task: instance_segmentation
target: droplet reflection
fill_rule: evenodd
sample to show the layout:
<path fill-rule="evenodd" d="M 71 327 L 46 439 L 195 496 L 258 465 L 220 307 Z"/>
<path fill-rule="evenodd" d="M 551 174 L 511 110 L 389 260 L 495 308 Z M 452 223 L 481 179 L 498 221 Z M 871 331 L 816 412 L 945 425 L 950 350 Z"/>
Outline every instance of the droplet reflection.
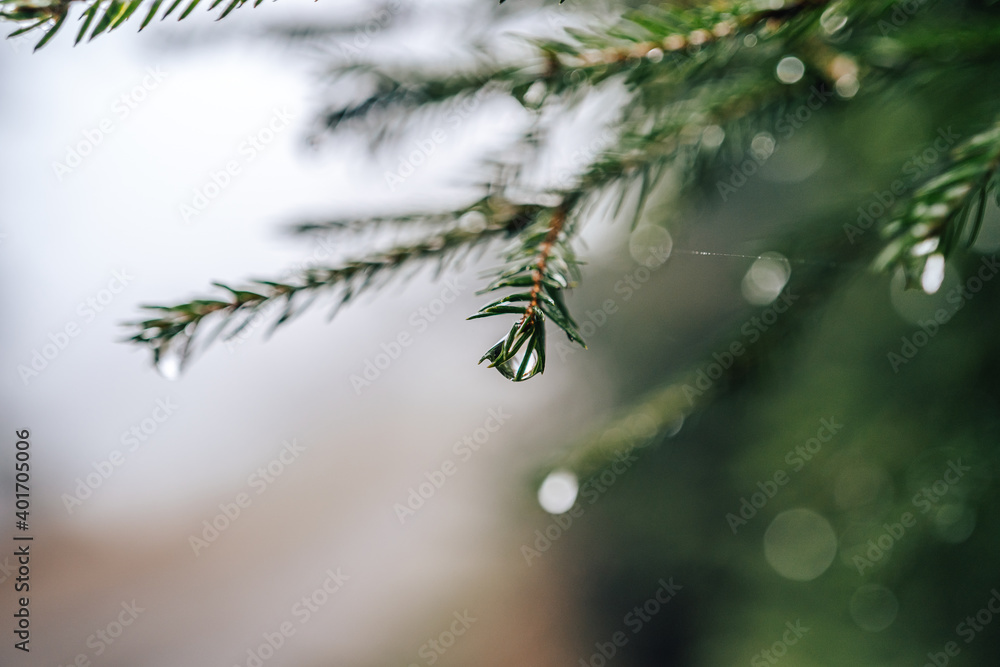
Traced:
<path fill-rule="evenodd" d="M 768 305 L 778 297 L 790 278 L 791 272 L 790 264 L 786 258 L 777 252 L 768 252 L 761 255 L 751 266 L 744 278 L 742 286 L 743 295 L 749 303 L 756 305 Z"/>
<path fill-rule="evenodd" d="M 830 566 L 837 554 L 837 538 L 829 522 L 822 516 L 811 510 L 800 508 L 786 511 L 775 517 L 764 535 L 764 548 L 766 561 L 780 576 L 797 581 L 809 581 L 821 576 Z"/>
<path fill-rule="evenodd" d="M 645 224 L 637 227 L 631 234 L 629 238 L 629 252 L 635 261 L 649 268 L 655 268 L 664 263 L 671 253 L 673 244 L 672 238 L 668 231 L 659 225 Z"/>
<path fill-rule="evenodd" d="M 179 378 L 182 367 L 182 360 L 181 355 L 175 352 L 169 347 L 160 351 L 158 359 L 156 363 L 156 367 L 161 376 L 167 380 L 174 381 Z"/>
<path fill-rule="evenodd" d="M 787 84 L 794 84 L 803 78 L 805 71 L 805 65 L 801 60 L 793 56 L 787 56 L 778 63 L 776 70 L 776 75 L 781 82 Z"/>
<path fill-rule="evenodd" d="M 579 488 L 578 480 L 575 474 L 566 470 L 555 470 L 548 475 L 538 490 L 538 501 L 542 508 L 550 514 L 561 514 L 571 509 L 576 501 Z"/>
<path fill-rule="evenodd" d="M 873 584 L 859 587 L 852 596 L 849 605 L 850 614 L 855 623 L 864 630 L 871 632 L 879 632 L 889 627 L 896 619 L 899 609 L 899 603 L 892 591 L 881 585 Z"/>
<path fill-rule="evenodd" d="M 921 278 L 921 285 L 923 289 L 927 294 L 932 295 L 936 293 L 940 288 L 944 280 L 945 274 L 945 259 L 942 253 L 936 253 L 927 258 Z"/>

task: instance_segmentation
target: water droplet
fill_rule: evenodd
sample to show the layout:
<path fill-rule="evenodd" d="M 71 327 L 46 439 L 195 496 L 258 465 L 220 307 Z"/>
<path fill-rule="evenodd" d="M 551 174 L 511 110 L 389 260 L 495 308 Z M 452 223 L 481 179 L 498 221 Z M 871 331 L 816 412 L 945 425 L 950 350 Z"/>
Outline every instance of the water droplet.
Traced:
<path fill-rule="evenodd" d="M 799 508 L 783 512 L 774 518 L 764 536 L 765 559 L 778 574 L 788 579 L 798 581 L 810 581 L 820 576 L 829 568 L 837 554 L 837 538 L 829 522 L 822 516 L 813 511 Z"/>
<path fill-rule="evenodd" d="M 852 596 L 849 605 L 850 614 L 855 623 L 864 630 L 872 632 L 879 632 L 889 627 L 896 619 L 899 609 L 899 602 L 891 590 L 881 585 L 873 584 L 859 587 Z"/>
<path fill-rule="evenodd" d="M 156 363 L 156 367 L 161 376 L 167 380 L 172 381 L 177 380 L 182 370 L 183 360 L 181 355 L 175 351 L 172 347 L 169 346 L 159 350 Z"/>
<path fill-rule="evenodd" d="M 478 233 L 486 229 L 488 222 L 484 214 L 478 211 L 469 211 L 460 217 L 459 222 L 460 229 L 472 233 Z"/>
<path fill-rule="evenodd" d="M 544 99 L 546 92 L 546 84 L 542 81 L 535 81 L 526 91 L 523 98 L 526 104 L 533 107 L 540 105 Z"/>
<path fill-rule="evenodd" d="M 743 295 L 749 303 L 756 305 L 767 305 L 771 303 L 778 297 L 790 278 L 791 268 L 789 261 L 780 253 L 772 252 L 762 253 L 751 266 L 743 280 L 742 287 Z"/>
<path fill-rule="evenodd" d="M 484 361 L 490 361 L 492 367 L 496 368 L 503 376 L 513 381 L 518 381 L 518 373 L 525 358 L 524 351 L 529 343 L 525 343 L 508 361 L 495 363 L 502 353 L 507 337 L 503 337 L 480 359 L 480 364 Z M 540 357 L 536 350 L 532 349 L 528 361 L 524 366 L 523 371 L 520 376 L 521 381 L 526 380 L 542 370 L 539 366 Z"/>
<path fill-rule="evenodd" d="M 847 23 L 848 17 L 840 12 L 840 6 L 833 6 L 824 11 L 821 17 L 820 22 L 825 32 L 832 35 L 842 29 Z"/>
<path fill-rule="evenodd" d="M 921 286 L 926 294 L 931 295 L 935 294 L 940 288 L 944 280 L 945 274 L 945 259 L 943 254 L 936 253 L 927 258 L 921 278 Z"/>
<path fill-rule="evenodd" d="M 632 257 L 635 261 L 649 268 L 655 268 L 663 264 L 669 257 L 672 250 L 672 237 L 666 229 L 657 225 L 649 224 L 644 224 L 637 227 L 631 234 L 629 238 L 629 250 Z"/>
<path fill-rule="evenodd" d="M 668 438 L 676 436 L 683 427 L 685 419 L 682 415 L 669 422 L 664 426 L 663 431 L 664 436 Z"/>
<path fill-rule="evenodd" d="M 851 99 L 857 94 L 860 88 L 860 84 L 856 75 L 852 74 L 845 74 L 836 80 L 835 87 L 837 94 L 844 99 Z"/>
<path fill-rule="evenodd" d="M 776 70 L 776 75 L 781 82 L 788 84 L 794 84 L 803 78 L 805 71 L 805 65 L 801 60 L 793 56 L 787 56 L 778 63 Z"/>
<path fill-rule="evenodd" d="M 704 128 L 701 135 L 701 142 L 703 147 L 710 149 L 718 148 L 723 142 L 725 138 L 725 133 L 724 129 L 717 125 L 712 124 Z"/>
<path fill-rule="evenodd" d="M 915 257 L 923 256 L 929 254 L 938 248 L 940 241 L 940 237 L 935 236 L 925 240 L 917 244 L 911 248 L 910 254 Z"/>
<path fill-rule="evenodd" d="M 751 143 L 751 149 L 755 154 L 759 160 L 766 160 L 773 154 L 776 144 L 774 137 L 770 134 L 766 132 L 761 132 L 754 137 Z"/>
<path fill-rule="evenodd" d="M 517 380 L 519 370 L 521 370 L 525 356 L 522 348 L 506 363 L 497 366 L 501 373 L 510 379 Z M 521 376 L 522 380 L 527 379 L 535 375 L 539 360 L 539 356 L 536 350 L 532 348 L 527 364 L 525 364 Z"/>
<path fill-rule="evenodd" d="M 579 488 L 578 480 L 575 474 L 569 471 L 560 469 L 550 473 L 543 482 L 538 491 L 538 501 L 542 508 L 550 514 L 562 514 L 572 508 L 576 501 Z"/>

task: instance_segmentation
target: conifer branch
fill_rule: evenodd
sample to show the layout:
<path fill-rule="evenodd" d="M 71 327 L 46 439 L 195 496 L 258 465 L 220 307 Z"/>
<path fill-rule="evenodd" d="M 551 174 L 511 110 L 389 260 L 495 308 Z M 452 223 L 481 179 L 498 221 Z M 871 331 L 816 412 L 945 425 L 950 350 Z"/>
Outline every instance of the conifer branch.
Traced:
<path fill-rule="evenodd" d="M 547 261 L 554 245 L 562 231 L 566 216 L 566 211 L 560 206 L 553 213 L 545 239 L 540 246 L 535 268 L 532 274 L 533 282 L 530 293 L 530 302 L 521 321 L 533 316 L 538 308 L 538 303 L 544 280 Z"/>
<path fill-rule="evenodd" d="M 931 293 L 936 292 L 943 278 L 944 260 L 961 245 L 972 247 L 981 229 L 987 206 L 987 198 L 993 196 L 1000 205 L 1000 117 L 989 128 L 956 146 L 951 152 L 949 162 L 940 173 L 926 180 L 909 195 L 882 229 L 882 235 L 889 240 L 873 264 L 873 268 L 880 272 L 895 268 L 902 268 L 908 287 L 920 287 Z"/>
<path fill-rule="evenodd" d="M 482 307 L 471 319 L 513 314 L 521 316 L 506 335 L 484 354 L 479 363 L 489 361 L 489 367 L 498 369 L 505 377 L 515 381 L 523 381 L 544 371 L 546 361 L 545 322 L 547 318 L 564 331 L 570 340 L 586 347 L 563 298 L 563 290 L 576 284 L 577 277 L 576 260 L 563 235 L 566 223 L 568 202 L 564 201 L 546 213 L 533 228 L 526 230 L 517 249 L 508 255 L 508 268 L 480 294 L 506 288 L 529 288 L 528 292 L 520 292 L 503 297 Z"/>
<path fill-rule="evenodd" d="M 251 280 L 246 288 L 236 288 L 220 282 L 213 285 L 229 293 L 229 299 L 199 299 L 171 306 L 152 305 L 143 307 L 156 315 L 127 325 L 139 329 L 129 340 L 152 349 L 156 364 L 166 355 L 176 355 L 182 367 L 194 353 L 196 340 L 204 347 L 217 338 L 227 339 L 239 334 L 256 316 L 272 306 L 282 306 L 281 314 L 273 321 L 272 330 L 308 308 L 321 294 L 335 295 L 331 318 L 339 308 L 367 290 L 383 286 L 405 267 L 437 260 L 439 271 L 462 262 L 472 251 L 495 240 L 515 236 L 542 209 L 534 204 L 515 204 L 494 196 L 485 198 L 450 214 L 451 221 L 459 224 L 417 240 L 359 259 L 328 266 L 311 266 L 291 272 L 290 276 L 274 280 Z M 212 332 L 204 333 L 204 326 L 211 319 L 219 323 Z"/>
<path fill-rule="evenodd" d="M 570 245 L 576 226 L 608 195 L 619 197 L 612 218 L 630 201 L 633 227 L 662 175 L 669 170 L 678 175 L 683 194 L 716 180 L 712 165 L 744 159 L 753 137 L 778 127 L 788 109 L 801 108 L 819 86 L 844 103 L 860 91 L 882 90 L 907 76 L 910 67 L 900 55 L 885 57 L 884 18 L 897 7 L 890 0 L 800 0 L 763 10 L 759 2 L 739 0 L 702 6 L 667 6 L 628 13 L 617 25 L 592 31 L 567 30 L 564 37 L 533 41 L 535 57 L 503 63 L 483 47 L 474 66 L 457 71 L 431 72 L 418 68 L 395 69 L 372 63 L 333 66 L 339 75 L 369 77 L 375 92 L 361 99 L 324 110 L 321 131 L 333 133 L 353 124 L 368 124 L 374 141 L 383 140 L 411 112 L 484 95 L 510 96 L 535 115 L 536 125 L 520 140 L 535 149 L 498 162 L 500 176 L 489 185 L 493 195 L 462 211 L 303 223 L 292 229 L 296 233 L 356 233 L 387 225 L 415 239 L 384 253 L 330 267 L 306 270 L 287 281 L 254 281 L 243 291 L 220 285 L 234 296 L 228 300 L 204 300 L 158 310 L 159 317 L 140 323 L 141 331 L 131 340 L 152 346 L 156 355 L 166 346 L 187 348 L 203 318 L 221 319 L 226 336 L 245 324 L 245 317 L 274 302 L 286 305 L 278 326 L 300 309 L 298 296 L 342 289 L 339 304 L 383 280 L 412 259 L 442 258 L 491 238 L 517 237 L 503 267 L 483 292 L 512 288 L 516 292 L 492 301 L 469 319 L 516 314 L 509 332 L 480 359 L 516 382 L 543 372 L 545 365 L 545 323 L 549 319 L 579 345 L 584 343 L 564 301 L 565 290 L 579 283 L 579 263 Z M 988 133 L 957 148 L 945 173 L 912 192 L 885 231 L 889 243 L 875 265 L 880 269 L 902 265 L 911 284 L 926 273 L 928 257 L 950 252 L 961 237 L 972 243 L 981 224 L 986 195 L 996 190 L 1000 136 Z M 569 185 L 546 189 L 525 181 L 548 129 L 559 117 L 608 81 L 625 90 L 612 146 L 589 157 Z M 947 76 L 947 45 L 907 26 L 892 47 L 924 55 L 919 65 L 924 75 Z M 480 235 L 464 236 L 452 225 L 458 217 L 475 209 L 487 219 Z M 973 41 L 981 59 L 1000 51 L 983 39 Z M 791 77 L 776 75 L 778 64 L 790 60 L 800 71 Z M 512 192 L 534 192 L 544 204 L 509 204 L 530 199 Z M 870 72 L 877 75 L 862 87 L 857 83 Z M 984 24 L 983 31 L 1000 34 L 1000 28 Z"/>
<path fill-rule="evenodd" d="M 532 40 L 538 56 L 525 62 L 500 63 L 486 51 L 478 55 L 479 65 L 469 71 L 432 75 L 423 70 L 395 70 L 368 63 L 334 67 L 338 76 L 358 75 L 370 78 L 375 92 L 358 102 L 331 108 L 324 113 L 324 130 L 334 132 L 345 124 L 369 120 L 378 128 L 373 137 L 377 140 L 385 137 L 385 113 L 401 113 L 479 94 L 510 94 L 528 109 L 537 110 L 549 97 L 570 101 L 581 98 L 581 92 L 619 75 L 628 75 L 627 84 L 635 93 L 651 82 L 650 76 L 687 85 L 716 81 L 720 73 L 707 65 L 717 56 L 720 67 L 728 63 L 744 38 L 760 32 L 762 38 L 780 40 L 786 47 L 794 44 L 807 26 L 814 25 L 833 0 L 799 0 L 777 10 L 760 10 L 757 2 L 743 0 L 705 7 L 689 8 L 649 8 L 626 15 L 620 24 L 603 34 L 566 28 L 567 39 Z M 857 0 L 843 3 L 848 10 L 864 4 Z"/>
<path fill-rule="evenodd" d="M 78 44 L 89 34 L 88 42 L 103 33 L 117 29 L 136 13 L 142 5 L 148 8 L 138 30 L 144 30 L 157 15 L 165 0 L 40 0 L 0 0 L 0 6 L 5 7 L 0 13 L 0 19 L 28 25 L 14 31 L 8 37 L 40 30 L 44 33 L 34 50 L 42 48 L 58 33 L 74 4 L 87 5 L 80 16 L 81 24 L 73 44 Z M 228 0 L 217 19 L 223 19 L 233 10 L 245 4 L 251 0 Z M 178 9 L 185 0 L 167 0 L 168 6 L 159 17 L 164 20 Z M 178 14 L 178 20 L 182 20 L 192 13 L 201 0 L 187 0 L 186 7 Z M 213 0 L 209 6 L 209 11 L 217 7 L 225 0 Z M 264 0 L 253 0 L 254 7 L 258 6 Z"/>

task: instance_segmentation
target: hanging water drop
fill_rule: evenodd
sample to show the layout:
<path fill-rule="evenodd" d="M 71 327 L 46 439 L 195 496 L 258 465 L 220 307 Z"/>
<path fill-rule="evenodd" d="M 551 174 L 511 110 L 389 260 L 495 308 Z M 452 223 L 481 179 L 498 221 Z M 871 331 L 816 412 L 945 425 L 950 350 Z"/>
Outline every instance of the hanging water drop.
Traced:
<path fill-rule="evenodd" d="M 531 342 L 526 342 L 511 358 L 504 361 L 497 361 L 502 357 L 507 338 L 501 339 L 484 354 L 479 363 L 487 360 L 491 362 L 491 367 L 495 368 L 505 377 L 513 381 L 522 381 L 544 371 L 541 358 L 536 349 L 532 347 L 527 363 L 524 363 L 525 357 L 524 350 L 531 346 Z"/>
<path fill-rule="evenodd" d="M 518 371 L 521 370 L 525 355 L 522 348 L 508 361 L 502 364 L 498 364 L 497 367 L 504 376 L 514 381 L 518 381 Z M 539 356 L 536 350 L 532 349 L 529 357 L 520 376 L 521 380 L 527 379 L 536 374 L 539 361 Z"/>
<path fill-rule="evenodd" d="M 939 253 L 935 253 L 926 260 L 925 266 L 921 276 L 921 285 L 925 293 L 931 295 L 935 294 L 940 288 L 943 282 L 945 273 L 945 259 L 943 254 Z"/>
<path fill-rule="evenodd" d="M 575 503 L 578 495 L 579 485 L 576 475 L 570 471 L 564 470 L 555 470 L 548 475 L 540 487 L 538 493 L 538 501 L 542 508 L 550 514 L 561 514 L 571 509 Z"/>
<path fill-rule="evenodd" d="M 181 354 L 175 351 L 173 347 L 168 346 L 157 351 L 157 359 L 155 363 L 157 370 L 164 379 L 171 381 L 177 380 L 182 369 L 183 361 Z"/>
<path fill-rule="evenodd" d="M 746 300 L 753 305 L 768 305 L 778 298 L 791 276 L 791 264 L 781 253 L 767 252 L 759 256 L 745 275 L 742 284 L 742 291 Z"/>

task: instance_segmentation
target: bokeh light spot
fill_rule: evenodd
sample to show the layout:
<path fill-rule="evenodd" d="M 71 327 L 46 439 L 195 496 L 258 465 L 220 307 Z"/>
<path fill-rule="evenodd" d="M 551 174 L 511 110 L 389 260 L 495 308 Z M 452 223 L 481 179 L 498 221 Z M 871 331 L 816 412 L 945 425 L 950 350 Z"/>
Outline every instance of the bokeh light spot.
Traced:
<path fill-rule="evenodd" d="M 759 256 L 751 266 L 744 278 L 742 285 L 742 292 L 748 302 L 755 305 L 768 305 L 778 297 L 790 278 L 791 270 L 789 261 L 781 254 L 774 252 L 768 252 Z"/>
<path fill-rule="evenodd" d="M 830 566 L 837 554 L 837 538 L 830 524 L 824 517 L 813 511 L 801 508 L 786 511 L 775 517 L 764 535 L 764 545 L 765 557 L 769 565 L 781 576 L 796 581 L 809 581 L 821 576 Z"/>
<path fill-rule="evenodd" d="M 778 63 L 776 69 L 776 75 L 781 82 L 788 84 L 793 84 L 799 81 L 803 78 L 805 71 L 805 65 L 801 60 L 793 56 L 787 56 Z"/>
<path fill-rule="evenodd" d="M 894 593 L 883 585 L 872 584 L 858 588 L 852 596 L 849 605 L 850 614 L 855 623 L 864 630 L 871 632 L 879 632 L 889 627 L 896 619 L 899 609 L 899 603 Z"/>
<path fill-rule="evenodd" d="M 646 224 L 636 228 L 629 237 L 629 252 L 635 261 L 649 268 L 657 267 L 665 261 L 671 253 L 673 245 L 672 237 L 667 230 L 658 225 Z"/>
<path fill-rule="evenodd" d="M 542 508 L 550 514 L 561 514 L 571 509 L 576 500 L 579 488 L 578 480 L 575 474 L 566 470 L 555 470 L 549 474 L 543 482 L 538 491 L 538 501 Z"/>

